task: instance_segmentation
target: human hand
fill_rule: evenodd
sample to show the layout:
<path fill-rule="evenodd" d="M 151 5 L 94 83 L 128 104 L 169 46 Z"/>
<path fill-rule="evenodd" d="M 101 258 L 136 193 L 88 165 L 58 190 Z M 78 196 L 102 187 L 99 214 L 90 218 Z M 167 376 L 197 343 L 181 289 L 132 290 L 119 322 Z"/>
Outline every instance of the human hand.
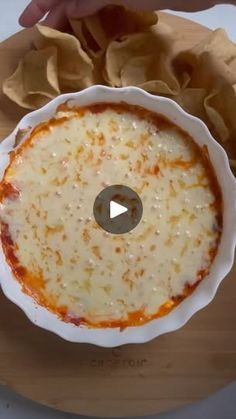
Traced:
<path fill-rule="evenodd" d="M 44 22 L 46 25 L 60 29 L 66 25 L 68 18 L 78 18 L 93 14 L 98 10 L 109 4 L 122 5 L 129 8 L 139 10 L 146 9 L 158 10 L 165 9 L 169 9 L 187 11 L 194 11 L 207 9 L 217 4 L 224 3 L 236 4 L 236 1 L 206 0 L 32 0 L 24 11 L 19 20 L 20 24 L 25 27 L 30 27 L 34 25 L 42 19 L 48 14 Z"/>

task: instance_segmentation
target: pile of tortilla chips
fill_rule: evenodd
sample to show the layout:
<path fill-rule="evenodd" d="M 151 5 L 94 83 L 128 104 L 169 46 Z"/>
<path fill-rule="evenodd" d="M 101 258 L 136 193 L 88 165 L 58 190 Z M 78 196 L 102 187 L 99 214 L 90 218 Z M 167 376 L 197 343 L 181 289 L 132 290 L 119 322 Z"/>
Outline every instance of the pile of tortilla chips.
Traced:
<path fill-rule="evenodd" d="M 77 91 L 94 84 L 102 84 L 115 87 L 137 86 L 157 95 L 167 96 L 175 100 L 188 112 L 200 118 L 207 124 L 213 135 L 225 148 L 231 160 L 232 166 L 236 166 L 236 45 L 229 40 L 224 30 L 220 29 L 213 32 L 203 41 L 191 50 L 179 53 L 173 30 L 166 25 L 159 23 L 157 14 L 153 12 L 136 12 L 127 10 L 120 6 L 108 6 L 92 16 L 83 19 L 70 21 L 71 33 L 63 33 L 42 25 L 37 25 L 37 36 L 35 42 L 35 49 L 27 53 L 18 66 L 14 74 L 3 83 L 3 91 L 12 100 L 22 107 L 29 109 L 36 109 L 61 93 Z"/>

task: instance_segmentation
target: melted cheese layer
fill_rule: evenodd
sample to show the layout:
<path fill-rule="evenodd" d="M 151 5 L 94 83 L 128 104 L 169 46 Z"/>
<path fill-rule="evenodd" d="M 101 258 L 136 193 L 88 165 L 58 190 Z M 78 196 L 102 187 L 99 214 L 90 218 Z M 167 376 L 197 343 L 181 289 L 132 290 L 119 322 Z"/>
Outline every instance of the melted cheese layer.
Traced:
<path fill-rule="evenodd" d="M 65 107 L 59 111 L 56 118 L 36 128 L 29 139 L 20 146 L 13 155 L 0 189 L 1 205 L 2 239 L 4 251 L 15 276 L 22 282 L 25 291 L 31 294 L 39 303 L 48 307 L 67 321 L 89 324 L 96 326 L 123 326 L 143 323 L 168 311 L 179 301 L 186 296 L 195 285 L 208 274 L 220 240 L 221 220 L 221 195 L 212 168 L 204 153 L 187 134 L 161 117 L 136 107 L 109 104 L 102 106 L 96 105 L 86 108 L 70 110 Z M 96 223 L 93 213 L 93 205 L 96 197 L 103 188 L 114 184 L 126 185 L 138 193 L 142 201 L 144 211 L 142 221 L 132 232 L 118 236 L 104 232 Z"/>

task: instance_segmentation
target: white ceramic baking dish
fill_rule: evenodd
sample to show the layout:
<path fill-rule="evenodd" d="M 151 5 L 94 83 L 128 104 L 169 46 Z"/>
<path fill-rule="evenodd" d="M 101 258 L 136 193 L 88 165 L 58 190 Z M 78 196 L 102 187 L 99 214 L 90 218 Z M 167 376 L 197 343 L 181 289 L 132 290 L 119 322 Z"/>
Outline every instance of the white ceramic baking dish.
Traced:
<path fill-rule="evenodd" d="M 134 87 L 115 89 L 102 86 L 94 86 L 77 93 L 61 95 L 42 108 L 27 115 L 22 119 L 11 135 L 0 144 L 0 177 L 1 179 L 9 160 L 9 153 L 15 144 L 15 137 L 19 129 L 33 128 L 39 123 L 48 119 L 54 115 L 58 106 L 68 100 L 72 105 L 87 105 L 100 102 L 119 102 L 124 101 L 130 104 L 138 105 L 163 115 L 189 133 L 200 146 L 207 145 L 210 158 L 222 190 L 224 206 L 222 239 L 217 256 L 212 266 L 209 276 L 203 280 L 193 293 L 165 317 L 156 319 L 144 325 L 136 327 L 129 327 L 122 331 L 118 329 L 96 329 L 78 326 L 61 321 L 58 317 L 46 309 L 36 304 L 32 298 L 22 292 L 20 284 L 13 276 L 0 246 L 0 274 L 2 290 L 9 299 L 21 308 L 32 322 L 36 325 L 53 332 L 65 339 L 72 342 L 85 342 L 107 347 L 112 347 L 129 343 L 143 343 L 165 333 L 177 330 L 185 324 L 194 314 L 212 301 L 221 282 L 231 269 L 233 264 L 236 239 L 236 181 L 230 169 L 227 156 L 222 147 L 213 139 L 206 126 L 198 119 L 186 113 L 173 101 L 166 98 L 154 96 Z"/>

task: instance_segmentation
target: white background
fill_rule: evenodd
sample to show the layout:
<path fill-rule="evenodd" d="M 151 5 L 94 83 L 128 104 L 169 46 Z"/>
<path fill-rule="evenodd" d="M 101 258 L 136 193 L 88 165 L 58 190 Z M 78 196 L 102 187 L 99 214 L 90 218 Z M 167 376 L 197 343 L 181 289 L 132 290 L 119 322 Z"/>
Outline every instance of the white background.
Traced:
<path fill-rule="evenodd" d="M 233 384 L 208 400 L 197 404 L 198 405 L 190 407 L 168 414 L 158 416 L 158 419 L 235 419 L 236 417 L 236 383 Z M 79 416 L 61 413 L 44 408 L 17 396 L 6 388 L 0 387 L 0 419 L 75 419 Z M 232 6 L 225 6 L 221 5 L 209 10 L 193 14 L 182 13 L 178 13 L 178 15 L 189 18 L 195 21 L 207 26 L 212 29 L 219 27 L 223 27 L 228 33 L 231 39 L 236 42 L 236 7 Z M 0 6 L 2 9 L 0 16 L 0 41 L 2 41 L 19 30 L 18 17 L 23 9 L 28 4 L 29 0 L 0 0 Z M 89 0 L 79 0 L 83 2 Z M 192 0 L 185 0 L 187 2 Z"/>

